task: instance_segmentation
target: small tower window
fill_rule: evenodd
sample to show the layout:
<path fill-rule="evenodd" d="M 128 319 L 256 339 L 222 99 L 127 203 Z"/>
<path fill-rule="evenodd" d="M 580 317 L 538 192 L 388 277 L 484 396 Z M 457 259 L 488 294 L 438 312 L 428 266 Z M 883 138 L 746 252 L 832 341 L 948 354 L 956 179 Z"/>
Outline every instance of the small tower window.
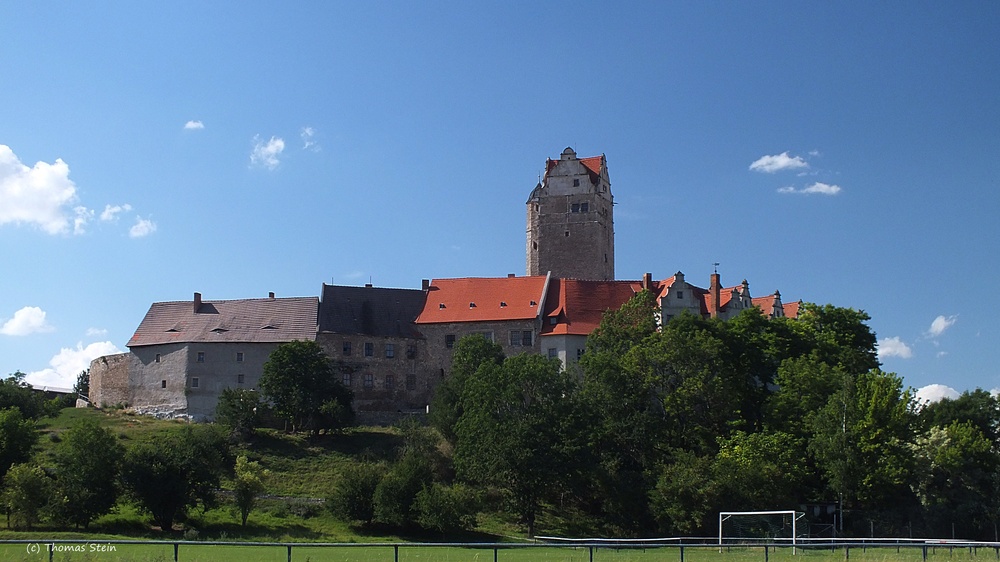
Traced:
<path fill-rule="evenodd" d="M 580 204 L 580 212 L 586 213 L 589 212 L 589 203 L 585 202 Z"/>
<path fill-rule="evenodd" d="M 574 179 L 573 182 L 573 186 L 575 187 L 579 187 L 580 185 L 580 180 L 578 179 Z"/>

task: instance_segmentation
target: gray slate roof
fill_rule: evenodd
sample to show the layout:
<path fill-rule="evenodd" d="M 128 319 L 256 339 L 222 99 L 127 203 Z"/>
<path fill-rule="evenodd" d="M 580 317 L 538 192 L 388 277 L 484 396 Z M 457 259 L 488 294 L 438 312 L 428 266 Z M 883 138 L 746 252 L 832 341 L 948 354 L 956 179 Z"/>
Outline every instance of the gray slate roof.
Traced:
<path fill-rule="evenodd" d="M 317 297 L 296 297 L 292 298 L 278 298 L 202 301 L 196 314 L 193 301 L 153 303 L 127 345 L 131 347 L 172 343 L 217 342 L 277 343 L 298 340 L 315 340 L 317 331 L 317 314 L 319 306 Z"/>
<path fill-rule="evenodd" d="M 398 337 L 421 338 L 421 334 L 415 328 L 414 321 L 423 309 L 425 298 L 424 291 L 416 289 L 404 289 L 382 288 L 367 286 L 361 287 L 328 285 L 324 284 L 319 316 L 319 331 L 325 333 L 355 334 L 388 337 Z"/>

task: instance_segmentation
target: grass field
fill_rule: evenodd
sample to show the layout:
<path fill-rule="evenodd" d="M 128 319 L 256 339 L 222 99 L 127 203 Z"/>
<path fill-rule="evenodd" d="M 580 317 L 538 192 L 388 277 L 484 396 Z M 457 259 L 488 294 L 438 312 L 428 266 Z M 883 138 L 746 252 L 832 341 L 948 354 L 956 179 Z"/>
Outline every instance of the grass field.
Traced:
<path fill-rule="evenodd" d="M 499 562 L 705 562 L 914 562 L 923 562 L 923 550 L 919 547 L 866 547 L 809 549 L 769 548 L 767 554 L 762 547 L 720 549 L 709 546 L 679 548 L 675 546 L 633 548 L 595 547 L 537 546 L 468 547 L 408 544 L 311 546 L 293 545 L 291 559 L 295 562 L 349 561 L 366 562 L 489 562 L 495 559 Z M 88 544 L 63 544 L 52 554 L 55 561 L 92 562 L 104 560 L 145 562 L 174 561 L 174 547 L 170 544 L 116 544 L 96 541 Z M 288 547 L 283 545 L 248 546 L 190 544 L 179 545 L 178 560 L 186 562 L 284 562 L 288 560 Z M 984 562 L 996 560 L 998 555 L 993 548 L 934 547 L 927 549 L 928 562 Z M 0 559 L 30 561 L 49 560 L 48 546 L 36 543 L 22 544 L 0 544 Z"/>

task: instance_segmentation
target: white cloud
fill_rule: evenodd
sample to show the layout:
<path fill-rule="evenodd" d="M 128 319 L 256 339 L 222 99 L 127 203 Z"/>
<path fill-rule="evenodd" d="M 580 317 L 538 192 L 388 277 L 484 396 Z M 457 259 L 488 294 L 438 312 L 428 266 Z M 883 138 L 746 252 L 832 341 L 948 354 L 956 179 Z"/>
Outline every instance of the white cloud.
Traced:
<path fill-rule="evenodd" d="M 880 358 L 887 357 L 898 357 L 907 359 L 912 357 L 912 349 L 898 337 L 890 337 L 878 340 L 878 354 Z"/>
<path fill-rule="evenodd" d="M 303 142 L 303 149 L 310 150 L 317 152 L 321 149 L 314 139 L 316 132 L 314 128 L 307 126 L 300 129 L 300 137 Z"/>
<path fill-rule="evenodd" d="M 46 322 L 46 312 L 38 307 L 30 307 L 26 306 L 16 312 L 13 317 L 5 322 L 0 329 L 0 334 L 12 336 L 24 336 L 36 333 L 52 332 L 54 328 Z"/>
<path fill-rule="evenodd" d="M 931 337 L 939 337 L 949 328 L 957 322 L 957 315 L 947 316 L 939 315 L 933 321 L 927 333 Z"/>
<path fill-rule="evenodd" d="M 20 224 L 25 223 L 34 224 L 50 235 L 68 233 L 72 222 L 74 233 L 80 234 L 93 212 L 83 207 L 73 206 L 78 200 L 75 183 L 68 178 L 69 166 L 59 158 L 52 164 L 38 162 L 31 168 L 24 165 L 7 145 L 0 145 L 0 225 L 8 223 Z"/>
<path fill-rule="evenodd" d="M 25 380 L 34 386 L 52 386 L 64 388 L 72 388 L 76 382 L 77 377 L 81 371 L 88 369 L 92 360 L 103 356 L 122 352 L 109 341 L 91 343 L 85 347 L 79 342 L 75 349 L 69 348 L 62 348 L 49 362 L 50 367 L 42 370 L 28 373 Z"/>
<path fill-rule="evenodd" d="M 791 186 L 779 188 L 777 191 L 784 194 L 820 194 L 833 196 L 838 194 L 842 189 L 840 186 L 822 183 L 820 182 L 816 182 L 802 189 L 797 189 Z"/>
<path fill-rule="evenodd" d="M 136 218 L 136 223 L 129 229 L 129 236 L 132 238 L 139 238 L 144 237 L 156 231 L 157 227 L 156 223 L 149 219 L 144 219 L 138 216 Z"/>
<path fill-rule="evenodd" d="M 775 173 L 779 171 L 801 169 L 809 167 L 808 163 L 799 156 L 790 157 L 787 151 L 777 155 L 766 155 L 753 162 L 749 167 L 749 170 L 766 173 Z"/>
<path fill-rule="evenodd" d="M 204 125 L 202 121 L 198 120 L 190 120 L 185 123 L 184 128 L 186 130 L 199 130 L 204 129 Z"/>
<path fill-rule="evenodd" d="M 270 170 L 274 169 L 280 164 L 279 157 L 285 147 L 283 139 L 272 136 L 270 140 L 264 143 L 258 135 L 253 138 L 254 143 L 254 147 L 250 154 L 251 166 L 258 166 L 265 167 Z"/>
<path fill-rule="evenodd" d="M 89 337 L 102 337 L 108 334 L 108 329 L 90 327 L 86 331 L 86 335 Z"/>
<path fill-rule="evenodd" d="M 918 389 L 915 394 L 915 399 L 922 405 L 938 402 L 943 398 L 956 399 L 960 397 L 960 393 L 954 389 L 945 385 L 937 384 L 931 384 Z"/>
<path fill-rule="evenodd" d="M 100 218 L 103 221 L 113 221 L 117 220 L 117 216 L 119 213 L 131 211 L 131 205 L 126 203 L 122 205 L 106 205 L 105 210 L 101 213 Z"/>

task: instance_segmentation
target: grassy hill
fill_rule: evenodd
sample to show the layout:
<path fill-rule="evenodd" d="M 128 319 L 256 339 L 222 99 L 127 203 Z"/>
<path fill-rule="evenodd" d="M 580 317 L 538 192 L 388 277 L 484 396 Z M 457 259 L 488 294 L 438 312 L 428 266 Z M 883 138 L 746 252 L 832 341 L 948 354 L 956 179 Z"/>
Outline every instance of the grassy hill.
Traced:
<path fill-rule="evenodd" d="M 311 439 L 303 435 L 292 435 L 269 429 L 261 430 L 251 442 L 234 446 L 234 454 L 246 454 L 249 459 L 257 461 L 270 473 L 265 482 L 268 496 L 250 516 L 246 528 L 239 525 L 239 515 L 224 493 L 220 497 L 222 506 L 205 511 L 192 510 L 182 523 L 186 537 L 211 540 L 369 542 L 408 540 L 443 540 L 440 535 L 423 535 L 403 536 L 385 529 L 353 527 L 328 515 L 321 501 L 328 495 L 345 467 L 351 463 L 394 460 L 403 437 L 397 428 L 375 427 L 351 428 L 339 434 Z M 162 420 L 118 410 L 103 411 L 69 408 L 61 411 L 58 416 L 41 420 L 38 425 L 40 434 L 36 459 L 42 466 L 52 466 L 52 454 L 63 433 L 81 418 L 91 418 L 117 435 L 125 445 L 138 440 L 153 439 L 181 430 L 188 422 L 176 420 Z M 88 533 L 62 531 L 43 522 L 34 533 L 16 532 L 0 528 L 0 538 L 33 538 L 42 535 L 52 538 L 125 538 L 130 537 L 163 538 L 163 533 L 152 528 L 149 519 L 128 502 L 122 502 L 115 511 L 96 520 Z M 496 516 L 483 517 L 487 529 L 449 540 L 495 540 L 500 536 L 515 533 L 517 527 Z"/>

